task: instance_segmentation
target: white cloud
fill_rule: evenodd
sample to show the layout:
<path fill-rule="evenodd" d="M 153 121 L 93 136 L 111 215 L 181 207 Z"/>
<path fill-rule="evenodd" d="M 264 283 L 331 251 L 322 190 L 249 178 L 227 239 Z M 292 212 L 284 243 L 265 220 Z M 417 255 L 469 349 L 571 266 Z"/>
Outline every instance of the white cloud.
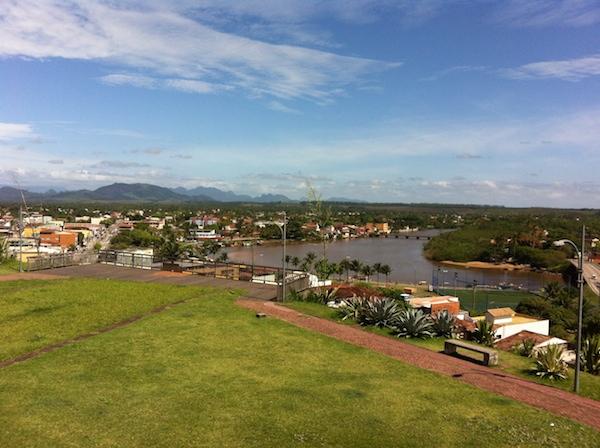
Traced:
<path fill-rule="evenodd" d="M 517 79 L 551 79 L 551 78 L 570 81 L 578 81 L 588 77 L 600 75 L 600 55 L 594 55 L 585 57 L 563 60 L 546 61 L 529 63 L 513 69 L 505 70 L 501 73 L 510 78 Z"/>
<path fill-rule="evenodd" d="M 583 26 L 588 26 L 600 23 L 600 3 L 596 0 L 509 0 L 511 1 L 500 1 L 494 15 L 494 19 L 499 22 L 522 27 L 541 27 L 558 25 L 578 27 Z"/>
<path fill-rule="evenodd" d="M 298 114 L 302 113 L 298 110 L 285 105 L 279 101 L 273 100 L 268 103 L 267 107 L 272 110 L 274 111 L 287 113 L 294 114 Z"/>
<path fill-rule="evenodd" d="M 156 85 L 156 79 L 146 76 L 139 75 L 121 74 L 110 74 L 102 77 L 99 79 L 104 83 L 110 85 L 129 85 L 137 87 L 148 88 L 154 88 Z"/>
<path fill-rule="evenodd" d="M 32 138 L 35 136 L 33 132 L 32 126 L 30 124 L 16 123 L 10 123 L 0 122 L 0 140 L 6 141 L 25 138 Z"/>
<path fill-rule="evenodd" d="M 334 97 L 339 88 L 355 82 L 363 76 L 399 65 L 364 58 L 347 56 L 291 45 L 276 45 L 216 30 L 189 13 L 185 15 L 177 7 L 155 2 L 149 4 L 128 2 L 117 7 L 113 1 L 92 0 L 83 2 L 50 0 L 4 0 L 0 5 L 0 56 L 22 56 L 34 58 L 60 58 L 90 60 L 109 63 L 151 72 L 140 76 L 118 74 L 103 78 L 104 82 L 154 87 L 153 78 L 157 76 L 176 80 L 170 82 L 173 86 L 195 91 L 209 91 L 208 83 L 218 78 L 220 84 L 240 88 L 253 96 L 267 95 L 282 98 L 302 98 L 321 101 Z"/>

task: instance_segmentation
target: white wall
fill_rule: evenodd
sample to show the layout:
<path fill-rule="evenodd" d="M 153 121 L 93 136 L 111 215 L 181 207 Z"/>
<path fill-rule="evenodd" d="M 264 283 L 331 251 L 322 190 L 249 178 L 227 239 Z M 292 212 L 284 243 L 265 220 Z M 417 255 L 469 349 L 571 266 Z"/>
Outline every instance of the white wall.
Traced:
<path fill-rule="evenodd" d="M 543 335 L 549 335 L 549 320 L 541 320 L 539 321 L 530 322 L 519 324 L 515 324 L 505 325 L 497 329 L 494 333 L 501 339 L 511 336 L 525 330 L 535 333 Z"/>

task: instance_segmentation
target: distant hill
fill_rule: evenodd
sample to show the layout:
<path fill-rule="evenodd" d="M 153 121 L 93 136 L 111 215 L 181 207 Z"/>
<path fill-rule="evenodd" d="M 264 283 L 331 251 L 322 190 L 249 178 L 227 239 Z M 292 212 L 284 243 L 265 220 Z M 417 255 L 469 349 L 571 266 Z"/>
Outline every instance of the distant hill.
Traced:
<path fill-rule="evenodd" d="M 190 189 L 186 189 L 182 187 L 178 187 L 172 190 L 177 193 L 193 197 L 206 196 L 211 198 L 216 201 L 223 202 L 249 202 L 262 203 L 283 202 L 287 203 L 296 202 L 284 195 L 272 194 L 263 194 L 259 196 L 255 196 L 237 194 L 231 191 L 226 191 L 211 187 L 198 187 Z"/>
<path fill-rule="evenodd" d="M 0 202 L 20 202 L 22 198 L 20 189 L 11 187 L 5 186 L 0 188 Z M 23 196 L 24 194 L 26 200 L 35 199 L 41 195 L 37 193 L 32 193 L 28 191 L 23 191 Z"/>
<path fill-rule="evenodd" d="M 354 199 L 342 197 L 332 197 L 327 199 L 326 198 L 326 202 L 345 203 L 353 203 L 358 204 L 363 203 L 368 203 L 368 201 Z"/>
<path fill-rule="evenodd" d="M 192 189 L 179 188 L 173 189 L 145 183 L 115 183 L 92 190 L 80 190 L 56 192 L 51 190 L 46 193 L 35 193 L 24 190 L 23 194 L 26 200 L 31 200 L 49 202 L 105 202 L 146 203 L 150 202 L 165 203 L 206 202 L 255 202 L 260 203 L 283 202 L 293 202 L 284 195 L 266 194 L 255 197 L 247 195 L 238 195 L 230 191 L 225 191 L 209 187 L 199 187 Z M 0 188 L 0 202 L 7 203 L 16 203 L 21 201 L 21 191 L 16 188 L 6 186 Z"/>

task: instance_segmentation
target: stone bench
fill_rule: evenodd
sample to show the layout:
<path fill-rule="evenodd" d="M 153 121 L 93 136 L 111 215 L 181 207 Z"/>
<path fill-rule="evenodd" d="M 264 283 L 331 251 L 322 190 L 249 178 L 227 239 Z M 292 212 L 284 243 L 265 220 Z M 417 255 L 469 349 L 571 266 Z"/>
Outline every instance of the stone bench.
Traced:
<path fill-rule="evenodd" d="M 483 364 L 487 366 L 494 366 L 498 364 L 498 352 L 492 348 L 484 347 L 477 345 L 468 343 L 461 340 L 454 339 L 450 339 L 445 341 L 444 346 L 444 353 L 450 355 L 456 354 L 458 348 L 471 351 L 478 353 L 483 354 Z"/>

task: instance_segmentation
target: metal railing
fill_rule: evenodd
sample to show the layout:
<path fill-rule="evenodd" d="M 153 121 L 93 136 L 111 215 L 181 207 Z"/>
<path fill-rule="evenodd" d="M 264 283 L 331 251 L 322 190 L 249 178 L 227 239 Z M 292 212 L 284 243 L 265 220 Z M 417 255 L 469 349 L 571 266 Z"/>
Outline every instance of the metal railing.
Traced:
<path fill-rule="evenodd" d="M 162 264 L 151 255 L 125 251 L 107 250 L 103 250 L 98 252 L 98 262 L 104 264 L 109 264 L 117 266 L 128 267 L 143 269 L 162 269 Z"/>
<path fill-rule="evenodd" d="M 78 253 L 68 253 L 51 255 L 34 257 L 29 257 L 27 261 L 26 268 L 28 272 L 78 265 L 87 264 L 92 264 L 97 262 L 97 255 L 94 253 Z"/>

